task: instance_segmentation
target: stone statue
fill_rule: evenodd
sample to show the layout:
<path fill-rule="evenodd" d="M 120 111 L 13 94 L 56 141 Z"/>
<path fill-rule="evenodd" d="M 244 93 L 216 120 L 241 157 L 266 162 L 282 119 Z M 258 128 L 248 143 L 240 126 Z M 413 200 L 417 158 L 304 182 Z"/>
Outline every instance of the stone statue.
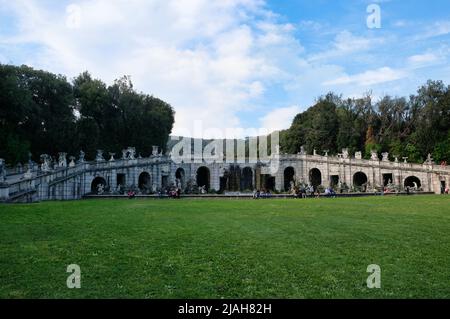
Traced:
<path fill-rule="evenodd" d="M 360 160 L 362 160 L 362 152 L 360 151 L 356 152 L 355 153 L 355 159 Z"/>
<path fill-rule="evenodd" d="M 433 163 L 433 159 L 431 154 L 428 154 L 427 159 L 424 164 L 432 165 Z"/>
<path fill-rule="evenodd" d="M 58 165 L 59 167 L 63 167 L 63 168 L 67 167 L 67 162 L 66 158 L 67 154 L 63 152 L 60 152 L 59 155 L 58 161 Z"/>
<path fill-rule="evenodd" d="M 75 159 L 77 159 L 73 156 L 72 156 L 68 159 L 70 159 L 69 167 L 71 168 L 76 166 Z"/>
<path fill-rule="evenodd" d="M 31 179 L 33 176 L 33 172 L 32 174 L 31 168 L 28 168 L 23 177 L 25 179 Z"/>
<path fill-rule="evenodd" d="M 6 178 L 5 165 L 5 161 L 4 159 L 0 159 L 0 183 L 1 183 L 5 182 Z"/>
<path fill-rule="evenodd" d="M 123 150 L 122 151 L 122 160 L 126 160 L 127 159 L 128 151 L 129 150 L 125 149 Z"/>
<path fill-rule="evenodd" d="M 408 161 L 408 157 L 403 157 L 404 163 L 407 164 L 408 163 L 407 159 Z"/>
<path fill-rule="evenodd" d="M 152 149 L 153 147 L 152 152 L 152 156 L 158 156 L 159 152 L 159 147 L 157 146 L 153 146 Z"/>
<path fill-rule="evenodd" d="M 84 153 L 81 149 L 79 156 L 79 163 L 84 163 L 85 161 L 85 151 Z"/>
<path fill-rule="evenodd" d="M 109 162 L 114 162 L 115 160 L 114 156 L 117 154 L 114 153 L 109 153 L 110 157 L 110 158 Z"/>
<path fill-rule="evenodd" d="M 371 160 L 378 161 L 379 161 L 379 159 L 377 151 L 373 150 L 371 152 Z"/>
<path fill-rule="evenodd" d="M 386 153 L 382 153 L 382 161 L 387 162 L 389 161 L 389 153 L 385 152 Z"/>
<path fill-rule="evenodd" d="M 348 159 L 349 157 L 349 152 L 348 148 L 344 148 L 343 150 L 342 148 L 342 155 L 344 159 Z"/>
<path fill-rule="evenodd" d="M 97 162 L 104 162 L 105 160 L 103 156 L 103 150 L 97 150 L 96 161 Z"/>
<path fill-rule="evenodd" d="M 305 147 L 303 146 L 301 146 L 300 155 L 305 155 L 306 154 Z"/>
<path fill-rule="evenodd" d="M 129 147 L 128 152 L 128 159 L 130 160 L 134 160 L 136 156 L 136 149 L 133 147 Z"/>
<path fill-rule="evenodd" d="M 28 154 L 28 159 L 29 157 L 28 162 L 28 166 L 29 170 L 32 170 L 34 165 L 33 164 L 32 158 L 32 154 L 30 151 Z"/>
<path fill-rule="evenodd" d="M 317 156 L 317 152 L 315 148 L 313 151 L 313 155 L 316 156 Z"/>
<path fill-rule="evenodd" d="M 41 155 L 40 158 L 42 163 L 41 166 L 41 170 L 44 172 L 49 172 L 51 169 L 51 159 L 49 155 L 45 154 Z"/>
<path fill-rule="evenodd" d="M 104 186 L 103 184 L 99 184 L 97 187 L 97 191 L 98 195 L 103 195 L 104 191 Z"/>

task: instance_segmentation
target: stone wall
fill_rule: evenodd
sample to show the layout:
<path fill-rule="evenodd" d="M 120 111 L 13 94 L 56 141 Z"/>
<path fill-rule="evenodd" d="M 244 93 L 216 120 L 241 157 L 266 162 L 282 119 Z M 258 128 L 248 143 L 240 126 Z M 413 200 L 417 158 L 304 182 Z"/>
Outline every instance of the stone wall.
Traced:
<path fill-rule="evenodd" d="M 99 154 L 96 161 L 86 162 L 82 157 L 77 164 L 73 160 L 68 166 L 62 154 L 58 165 L 52 168 L 45 161 L 38 170 L 30 171 L 22 175 L 6 175 L 0 183 L 0 201 L 68 200 L 79 199 L 85 195 L 97 191 L 96 186 L 102 183 L 108 193 L 118 191 L 120 182 L 124 188 L 139 190 L 140 181 L 146 181 L 146 185 L 153 193 L 172 186 L 180 186 L 184 190 L 189 183 L 197 187 L 204 186 L 209 190 L 218 191 L 222 189 L 232 165 L 242 170 L 251 169 L 251 183 L 255 189 L 261 189 L 272 183 L 276 190 L 285 191 L 289 182 L 284 179 L 293 170 L 293 179 L 295 183 L 312 184 L 314 181 L 324 187 L 335 186 L 336 182 L 340 184 L 345 183 L 351 190 L 363 182 L 367 191 L 383 188 L 388 182 L 401 190 L 412 181 L 424 191 L 440 194 L 442 183 L 450 186 L 450 168 L 436 165 L 430 160 L 422 165 L 396 161 L 388 161 L 386 154 L 381 161 L 374 153 L 371 160 L 363 160 L 359 155 L 352 157 L 344 152 L 337 157 L 325 155 L 309 155 L 302 153 L 295 155 L 273 155 L 269 163 L 229 163 L 213 161 L 193 163 L 176 163 L 169 157 L 155 152 L 150 158 L 135 158 L 124 152 L 123 159 L 104 160 Z M 209 185 L 197 185 L 199 180 Z M 242 191 L 242 189 L 232 189 L 232 191 Z"/>

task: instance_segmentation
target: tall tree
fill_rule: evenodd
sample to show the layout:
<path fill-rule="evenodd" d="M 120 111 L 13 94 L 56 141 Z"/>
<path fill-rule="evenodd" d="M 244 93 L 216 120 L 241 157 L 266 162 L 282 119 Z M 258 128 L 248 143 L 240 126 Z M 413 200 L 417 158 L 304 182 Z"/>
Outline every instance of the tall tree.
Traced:
<path fill-rule="evenodd" d="M 40 154 L 46 153 L 56 157 L 58 152 L 67 152 L 71 154 L 78 154 L 79 150 L 84 150 L 88 158 L 93 158 L 97 149 L 116 153 L 129 146 L 135 146 L 144 154 L 150 154 L 152 145 L 165 146 L 174 123 L 174 111 L 170 105 L 154 97 L 135 92 L 129 77 L 123 77 L 109 87 L 100 80 L 95 79 L 87 72 L 81 74 L 70 83 L 63 76 L 33 69 L 26 66 L 19 67 L 0 64 L 0 156 L 12 164 L 27 161 L 29 152 L 33 153 L 35 160 L 39 160 Z"/>

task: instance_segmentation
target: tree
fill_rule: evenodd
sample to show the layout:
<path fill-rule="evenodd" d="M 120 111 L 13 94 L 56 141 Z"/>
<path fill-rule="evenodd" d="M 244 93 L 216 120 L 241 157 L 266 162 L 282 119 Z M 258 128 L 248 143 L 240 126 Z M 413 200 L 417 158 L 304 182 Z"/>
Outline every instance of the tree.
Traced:
<path fill-rule="evenodd" d="M 422 159 L 426 158 L 427 154 L 433 152 L 437 144 L 446 139 L 450 126 L 450 95 L 449 88 L 444 85 L 442 81 L 428 81 L 426 85 L 422 86 L 418 91 L 417 95 L 412 97 L 412 102 L 418 111 L 414 120 L 415 132 L 414 137 L 414 141 L 419 151 L 423 157 Z"/>
<path fill-rule="evenodd" d="M 42 71 L 38 71 L 26 66 L 19 67 L 4 65 L 0 65 L 0 101 L 2 106 L 0 116 L 2 124 L 0 145 L 5 159 L 14 164 L 28 159 L 28 152 L 32 152 L 36 160 L 42 152 L 56 153 L 68 145 L 73 146 L 72 133 L 74 126 L 73 101 L 72 88 L 65 77 Z"/>
<path fill-rule="evenodd" d="M 374 135 L 374 131 L 372 126 L 369 126 L 368 130 L 367 130 L 365 146 L 365 154 L 366 158 L 370 158 L 372 150 L 373 151 L 377 151 L 377 152 L 381 151 L 381 145 L 378 144 L 376 140 Z"/>
<path fill-rule="evenodd" d="M 321 150 L 327 150 L 332 153 L 336 151 L 336 138 L 339 125 L 336 110 L 336 105 L 334 100 L 336 96 L 329 94 L 321 99 L 312 107 L 305 112 L 297 115 L 289 131 L 282 134 L 282 150 L 294 153 L 298 152 L 301 146 L 305 146 L 307 151 L 311 153 L 314 149 Z"/>
<path fill-rule="evenodd" d="M 100 80 L 94 78 L 87 72 L 82 73 L 70 83 L 63 76 L 33 69 L 26 66 L 19 67 L 0 64 L 0 144 L 0 156 L 12 164 L 27 161 L 29 151 L 33 153 L 34 160 L 38 161 L 41 154 L 56 156 L 59 151 L 77 155 L 80 150 L 84 150 L 88 158 L 93 158 L 97 149 L 117 153 L 129 146 L 136 146 L 139 152 L 150 155 L 152 145 L 165 147 L 174 122 L 174 111 L 170 105 L 154 97 L 135 92 L 129 77 L 123 77 L 109 87 Z"/>
<path fill-rule="evenodd" d="M 425 85 L 419 88 L 416 94 L 409 97 L 395 97 L 385 96 L 374 104 L 370 93 L 359 99 L 348 99 L 344 100 L 339 96 L 331 93 L 319 99 L 316 104 L 304 112 L 297 115 L 292 124 L 291 128 L 281 134 L 282 150 L 289 152 L 296 152 L 304 144 L 309 153 L 315 148 L 319 150 L 328 150 L 332 153 L 348 147 L 350 151 L 363 150 L 366 158 L 370 158 L 371 151 L 386 152 L 399 157 L 403 156 L 408 157 L 411 162 L 422 163 L 430 152 L 437 161 L 450 160 L 450 144 L 449 140 L 450 124 L 450 87 L 446 86 L 440 81 L 428 81 Z"/>

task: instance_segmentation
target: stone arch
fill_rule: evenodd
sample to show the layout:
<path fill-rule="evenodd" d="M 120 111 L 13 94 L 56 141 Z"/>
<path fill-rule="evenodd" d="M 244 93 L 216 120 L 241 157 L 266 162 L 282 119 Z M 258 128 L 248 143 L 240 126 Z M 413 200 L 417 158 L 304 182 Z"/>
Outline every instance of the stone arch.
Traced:
<path fill-rule="evenodd" d="M 176 181 L 177 180 L 179 180 L 181 184 L 181 187 L 184 187 L 185 183 L 185 170 L 182 168 L 178 168 L 175 174 Z"/>
<path fill-rule="evenodd" d="M 309 181 L 312 186 L 316 189 L 318 186 L 322 185 L 322 174 L 320 170 L 316 168 L 314 168 L 310 170 L 309 175 Z"/>
<path fill-rule="evenodd" d="M 248 167 L 244 167 L 242 171 L 241 188 L 241 190 L 253 190 L 253 172 L 252 168 Z"/>
<path fill-rule="evenodd" d="M 139 189 L 143 192 L 149 192 L 151 189 L 151 177 L 149 173 L 144 171 L 139 176 L 138 181 L 138 185 Z"/>
<path fill-rule="evenodd" d="M 404 182 L 404 186 L 405 188 L 407 187 L 414 188 L 415 186 L 414 182 L 415 183 L 417 184 L 418 189 L 420 189 L 422 185 L 421 181 L 418 177 L 414 176 L 410 176 L 406 178 Z"/>
<path fill-rule="evenodd" d="M 197 185 L 198 187 L 202 187 L 205 186 L 206 190 L 209 191 L 210 187 L 210 171 L 208 167 L 202 166 L 197 170 L 196 179 Z"/>
<path fill-rule="evenodd" d="M 98 187 L 99 185 L 103 185 L 106 189 L 107 183 L 104 177 L 99 176 L 94 178 L 91 184 L 91 192 L 95 194 L 98 194 Z"/>
<path fill-rule="evenodd" d="M 291 182 L 294 182 L 295 180 L 295 169 L 292 167 L 287 167 L 284 171 L 284 189 L 285 191 L 289 191 L 291 187 Z"/>
<path fill-rule="evenodd" d="M 367 175 L 363 172 L 358 172 L 354 174 L 353 179 L 353 186 L 356 187 L 361 188 L 368 184 L 368 179 Z M 365 191 L 365 189 L 360 189 L 363 191 Z"/>

